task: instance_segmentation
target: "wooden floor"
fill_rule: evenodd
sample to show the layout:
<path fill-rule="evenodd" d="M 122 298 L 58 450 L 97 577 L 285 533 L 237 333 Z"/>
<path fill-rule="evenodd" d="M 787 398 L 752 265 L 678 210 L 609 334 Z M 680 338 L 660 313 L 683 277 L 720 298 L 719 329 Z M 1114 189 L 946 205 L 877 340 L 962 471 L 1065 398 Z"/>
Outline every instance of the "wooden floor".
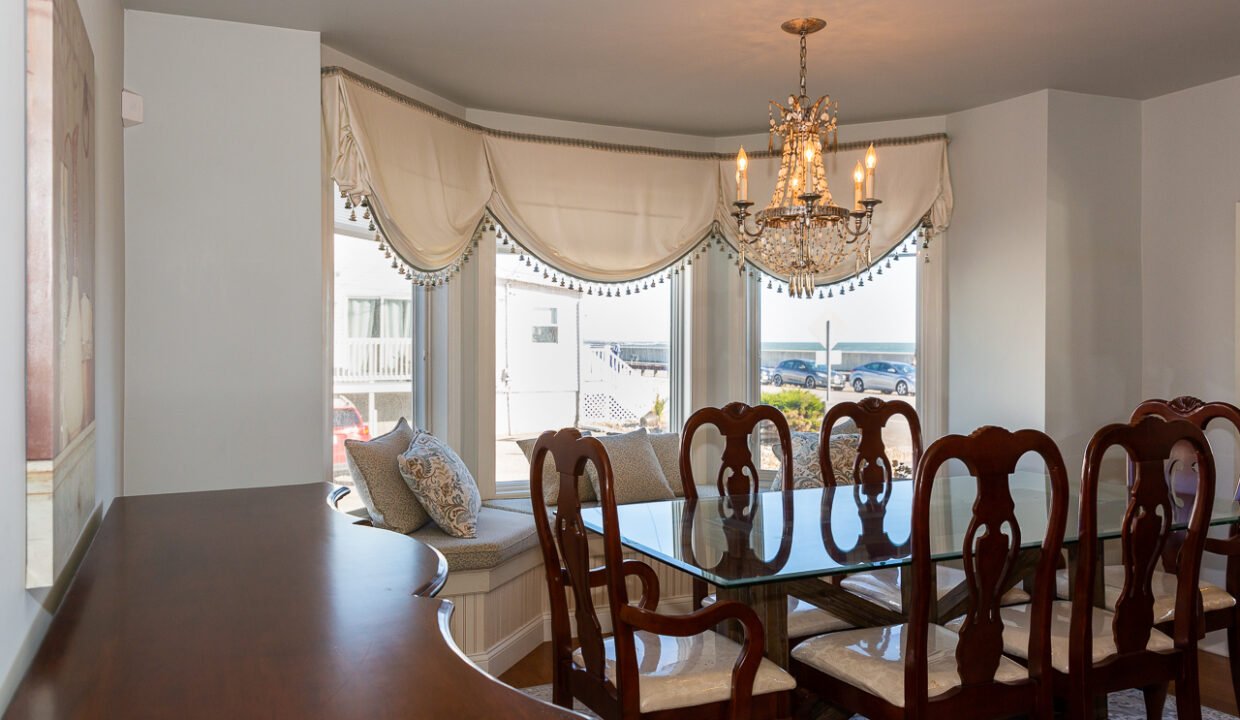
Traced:
<path fill-rule="evenodd" d="M 1233 715 L 1239 715 L 1234 695 L 1232 691 L 1227 657 L 1201 651 L 1199 660 L 1202 702 L 1206 706 Z M 500 676 L 500 680 L 514 687 L 521 688 L 551 683 L 551 643 L 544 643 Z"/>

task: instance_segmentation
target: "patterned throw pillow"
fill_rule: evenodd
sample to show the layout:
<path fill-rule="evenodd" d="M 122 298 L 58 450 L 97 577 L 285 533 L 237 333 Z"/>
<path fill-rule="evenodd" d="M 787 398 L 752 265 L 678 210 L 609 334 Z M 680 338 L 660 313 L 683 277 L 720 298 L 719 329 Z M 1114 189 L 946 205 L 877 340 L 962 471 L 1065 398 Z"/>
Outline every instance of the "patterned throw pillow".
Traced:
<path fill-rule="evenodd" d="M 559 478 L 554 459 L 549 452 L 544 460 L 543 477 L 543 495 L 546 506 L 550 507 L 558 504 L 559 490 Z M 579 499 L 583 502 L 591 502 L 597 499 L 592 485 L 587 475 L 583 475 L 578 478 L 577 488 Z M 527 461 L 531 461 L 534 447 L 537 441 L 536 437 L 516 441 L 518 446 L 526 456 Z"/>
<path fill-rule="evenodd" d="M 344 441 L 348 465 L 356 491 L 366 508 L 372 522 L 377 527 L 391 530 L 404 534 L 418 529 L 430 521 L 430 516 L 415 497 L 401 475 L 398 465 L 398 458 L 408 447 L 414 436 L 414 431 L 402 416 L 392 431 L 368 441 L 348 439 Z"/>
<path fill-rule="evenodd" d="M 664 475 L 675 496 L 684 498 L 684 489 L 679 464 L 681 438 L 679 433 L 671 432 L 667 433 L 653 433 L 647 434 Z"/>
<path fill-rule="evenodd" d="M 793 488 L 797 489 L 823 487 L 824 482 L 818 455 L 820 440 L 818 432 L 799 431 L 791 433 L 793 464 Z M 838 484 L 853 484 L 853 466 L 860 441 L 860 434 L 837 434 L 831 436 L 829 453 L 833 471 Z M 782 473 L 777 470 L 770 489 L 775 490 L 782 490 Z M 776 459 L 781 459 L 777 452 Z"/>
<path fill-rule="evenodd" d="M 419 430 L 415 434 L 406 451 L 399 459 L 399 470 L 412 493 L 426 509 L 432 520 L 446 533 L 457 538 L 476 538 L 478 517 L 481 508 L 481 498 L 475 481 L 467 467 L 454 450 L 433 435 Z"/>
<path fill-rule="evenodd" d="M 608 455 L 612 468 L 614 485 L 613 492 L 617 505 L 671 499 L 676 497 L 662 470 L 645 428 L 641 428 L 629 433 L 598 437 Z M 586 464 L 586 473 L 592 485 L 595 496 L 601 499 L 600 480 L 592 462 Z"/>

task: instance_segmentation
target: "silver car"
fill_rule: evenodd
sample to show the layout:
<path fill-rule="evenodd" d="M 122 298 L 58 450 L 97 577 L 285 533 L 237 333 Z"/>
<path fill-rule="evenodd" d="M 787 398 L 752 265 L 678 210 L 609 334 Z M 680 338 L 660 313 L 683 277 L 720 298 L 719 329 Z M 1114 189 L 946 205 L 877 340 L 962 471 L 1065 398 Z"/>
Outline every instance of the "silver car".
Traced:
<path fill-rule="evenodd" d="M 801 385 L 809 389 L 827 385 L 829 381 L 829 375 L 824 371 L 820 371 L 814 364 L 804 360 L 791 359 L 782 361 L 777 367 L 770 371 L 771 382 L 777 387 L 787 383 Z"/>
<path fill-rule="evenodd" d="M 916 392 L 916 368 L 908 363 L 879 361 L 874 361 L 855 368 L 850 374 L 851 386 L 855 392 L 860 393 L 868 389 L 877 390 L 887 394 L 893 392 L 902 396 Z"/>

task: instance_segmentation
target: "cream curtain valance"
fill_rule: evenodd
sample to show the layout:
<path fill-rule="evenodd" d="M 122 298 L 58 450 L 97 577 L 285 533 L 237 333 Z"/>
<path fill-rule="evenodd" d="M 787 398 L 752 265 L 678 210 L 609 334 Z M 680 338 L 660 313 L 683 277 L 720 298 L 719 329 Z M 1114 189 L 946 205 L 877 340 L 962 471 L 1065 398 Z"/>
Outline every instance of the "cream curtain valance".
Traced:
<path fill-rule="evenodd" d="M 482 135 L 454 125 L 398 101 L 377 88 L 340 75 L 323 77 L 323 108 L 330 175 L 343 192 L 356 200 L 365 196 L 378 226 L 394 252 L 418 271 L 439 271 L 456 262 L 469 246 L 492 192 Z"/>
<path fill-rule="evenodd" d="M 499 223 L 533 253 L 563 271 L 580 278 L 602 282 L 617 282 L 648 276 L 688 253 L 710 232 L 721 202 L 717 159 L 663 157 L 488 137 L 486 143 L 495 191 L 489 207 Z"/>
<path fill-rule="evenodd" d="M 523 248 L 562 272 L 597 283 L 624 282 L 648 276 L 678 262 L 710 235 L 720 234 L 735 245 L 735 227 L 729 214 L 735 195 L 734 164 L 728 155 L 605 145 L 488 130 L 447 115 L 338 68 L 326 68 L 322 80 L 326 164 L 333 181 L 355 201 L 366 200 L 380 232 L 398 257 L 421 275 L 450 272 L 468 252 L 487 211 Z M 945 228 L 952 208 L 944 136 L 880 142 L 878 194 L 884 201 L 875 215 L 873 242 L 875 259 L 900 242 L 928 210 L 933 213 L 936 226 Z M 851 205 L 851 168 L 864 149 L 847 148 L 827 157 L 829 180 L 838 204 Z M 763 206 L 773 190 L 778 158 L 750 157 L 750 197 Z"/>

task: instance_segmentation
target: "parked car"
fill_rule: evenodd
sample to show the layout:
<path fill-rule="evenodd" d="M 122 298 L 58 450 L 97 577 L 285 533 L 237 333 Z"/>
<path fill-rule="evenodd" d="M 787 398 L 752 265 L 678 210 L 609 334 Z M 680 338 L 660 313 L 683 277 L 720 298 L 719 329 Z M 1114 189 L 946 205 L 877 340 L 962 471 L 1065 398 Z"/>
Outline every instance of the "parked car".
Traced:
<path fill-rule="evenodd" d="M 828 375 L 830 379 L 830 388 L 834 390 L 843 390 L 847 385 L 849 380 L 849 376 L 848 372 L 840 370 L 831 370 L 826 365 L 820 364 L 815 366 L 819 371 Z"/>
<path fill-rule="evenodd" d="M 887 395 L 893 392 L 901 396 L 916 392 L 916 368 L 908 363 L 876 361 L 855 368 L 850 374 L 850 383 L 854 391 L 860 393 L 868 389 L 880 391 Z"/>
<path fill-rule="evenodd" d="M 760 366 L 760 384 L 770 384 L 771 380 L 771 374 L 772 368 L 765 366 Z"/>
<path fill-rule="evenodd" d="M 819 370 L 817 366 L 805 360 L 792 359 L 783 361 L 771 371 L 771 383 L 778 387 L 786 383 L 803 385 L 806 389 L 811 389 L 829 384 L 829 376 L 825 370 Z"/>
<path fill-rule="evenodd" d="M 350 439 L 366 441 L 371 439 L 369 426 L 362 420 L 360 413 L 353 403 L 343 397 L 335 397 L 333 404 L 333 465 L 338 468 L 347 465 L 344 441 Z"/>

